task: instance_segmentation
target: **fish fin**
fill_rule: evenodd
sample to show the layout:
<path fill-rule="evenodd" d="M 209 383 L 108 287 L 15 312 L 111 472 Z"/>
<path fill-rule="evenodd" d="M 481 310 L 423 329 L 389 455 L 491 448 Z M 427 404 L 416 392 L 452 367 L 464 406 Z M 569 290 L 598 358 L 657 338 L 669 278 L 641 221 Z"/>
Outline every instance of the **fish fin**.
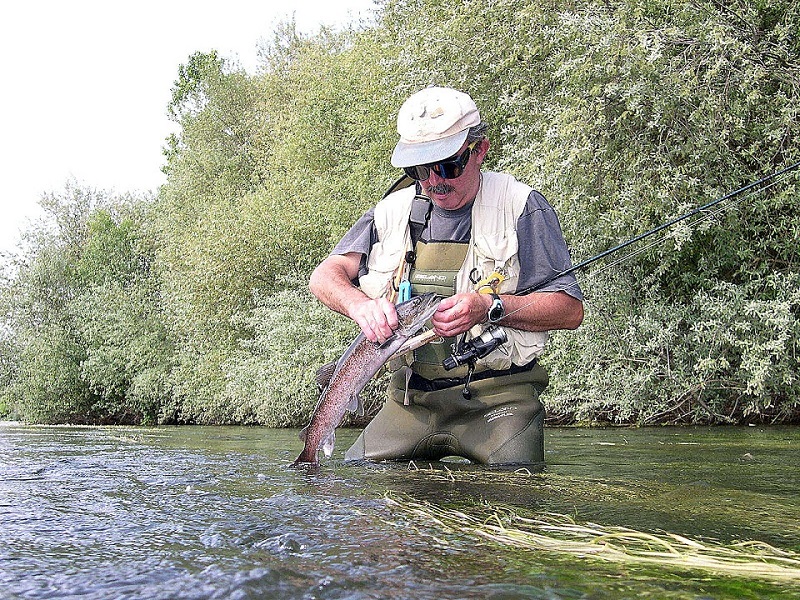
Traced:
<path fill-rule="evenodd" d="M 337 363 L 336 361 L 332 361 L 322 366 L 316 371 L 315 380 L 320 392 L 327 388 L 330 382 L 336 367 Z"/>
<path fill-rule="evenodd" d="M 404 403 L 403 401 L 404 406 L 410 406 L 409 393 L 409 387 L 410 379 L 412 375 L 412 370 L 409 366 L 404 367 L 405 382 Z"/>
<path fill-rule="evenodd" d="M 394 333 L 382 343 L 378 345 L 378 349 L 382 349 L 387 347 L 391 344 L 398 338 L 398 334 Z"/>
<path fill-rule="evenodd" d="M 347 409 L 350 412 L 355 412 L 358 410 L 359 402 L 359 394 L 352 394 L 348 402 Z"/>
<path fill-rule="evenodd" d="M 359 416 L 363 416 L 365 413 L 363 402 L 359 394 L 357 393 L 351 395 L 347 406 L 347 410 L 353 413 L 357 413 Z"/>
<path fill-rule="evenodd" d="M 335 441 L 335 431 L 332 431 L 330 435 L 324 440 L 321 447 L 323 452 L 326 457 L 330 457 L 333 452 Z"/>

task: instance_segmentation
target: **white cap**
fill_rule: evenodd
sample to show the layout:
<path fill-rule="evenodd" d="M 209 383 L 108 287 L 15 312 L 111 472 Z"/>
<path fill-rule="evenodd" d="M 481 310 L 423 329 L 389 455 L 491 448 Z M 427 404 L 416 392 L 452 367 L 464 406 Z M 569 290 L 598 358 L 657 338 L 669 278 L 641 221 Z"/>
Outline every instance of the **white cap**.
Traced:
<path fill-rule="evenodd" d="M 467 137 L 470 128 L 479 124 L 481 120 L 477 107 L 469 95 L 451 88 L 439 87 L 428 87 L 414 94 L 405 101 L 398 112 L 397 127 L 400 138 L 392 155 L 391 164 L 396 167 L 406 167 L 427 164 L 451 157 L 461 148 Z"/>

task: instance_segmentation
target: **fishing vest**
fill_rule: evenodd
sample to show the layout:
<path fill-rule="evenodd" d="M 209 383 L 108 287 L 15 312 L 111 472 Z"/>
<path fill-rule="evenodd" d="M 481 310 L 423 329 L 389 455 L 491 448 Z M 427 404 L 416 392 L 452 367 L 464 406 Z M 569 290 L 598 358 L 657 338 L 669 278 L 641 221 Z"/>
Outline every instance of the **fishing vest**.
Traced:
<path fill-rule="evenodd" d="M 482 278 L 501 268 L 506 276 L 497 292 L 508 295 L 516 290 L 520 269 L 517 251 L 519 242 L 516 230 L 517 221 L 525 207 L 532 188 L 505 174 L 488 172 L 482 174 L 481 186 L 472 207 L 471 237 L 461 267 L 453 278 L 455 293 L 472 291 L 474 287 L 469 275 Z M 393 274 L 406 252 L 412 249 L 409 221 L 411 205 L 415 192 L 413 186 L 391 193 L 375 206 L 374 219 L 378 240 L 371 250 L 367 264 L 368 272 L 359 278 L 359 287 L 369 296 L 375 298 L 382 296 L 390 289 Z M 496 369 L 508 369 L 512 364 L 525 365 L 544 352 L 549 336 L 547 332 L 530 332 L 504 327 L 508 342 L 478 362 L 477 367 Z M 476 325 L 467 334 L 468 339 L 481 334 L 484 326 Z"/>

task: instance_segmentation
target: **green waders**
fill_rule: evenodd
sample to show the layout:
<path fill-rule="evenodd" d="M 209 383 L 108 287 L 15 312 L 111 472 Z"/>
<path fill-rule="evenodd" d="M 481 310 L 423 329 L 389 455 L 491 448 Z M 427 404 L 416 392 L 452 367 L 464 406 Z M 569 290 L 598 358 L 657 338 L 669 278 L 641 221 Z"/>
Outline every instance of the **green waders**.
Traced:
<path fill-rule="evenodd" d="M 544 462 L 544 409 L 538 398 L 548 383 L 547 373 L 538 364 L 530 371 L 482 379 L 470 383 L 471 397 L 466 400 L 462 394 L 464 383 L 431 392 L 408 388 L 408 405 L 404 404 L 406 397 L 406 378 L 403 370 L 395 372 L 390 383 L 388 400 L 346 453 L 345 460 L 400 460 L 423 459 L 437 460 L 447 456 L 460 456 L 481 464 L 535 464 Z"/>
<path fill-rule="evenodd" d="M 471 394 L 468 400 L 463 395 L 466 367 L 451 372 L 445 371 L 440 362 L 448 355 L 454 339 L 439 344 L 429 344 L 416 351 L 409 381 L 406 368 L 395 372 L 390 382 L 387 401 L 344 456 L 346 460 L 373 460 L 440 459 L 447 456 L 461 456 L 480 464 L 535 464 L 544 462 L 543 425 L 545 412 L 538 396 L 548 384 L 548 376 L 544 369 L 535 364 L 505 372 L 476 372 L 469 387 Z M 467 245 L 462 243 L 436 242 L 418 242 L 416 262 L 410 278 L 414 295 L 431 291 L 447 297 L 455 292 L 455 279 L 466 255 Z"/>

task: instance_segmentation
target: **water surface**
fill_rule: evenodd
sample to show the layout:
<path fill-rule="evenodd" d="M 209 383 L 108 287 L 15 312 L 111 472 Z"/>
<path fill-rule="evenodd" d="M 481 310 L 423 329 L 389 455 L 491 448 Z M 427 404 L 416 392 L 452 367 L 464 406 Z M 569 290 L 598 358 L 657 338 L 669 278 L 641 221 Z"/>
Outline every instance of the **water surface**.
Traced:
<path fill-rule="evenodd" d="M 335 455 L 315 471 L 287 467 L 302 449 L 296 431 L 221 427 L 142 428 L 39 427 L 4 424 L 0 430 L 0 598 L 186 598 L 390 598 L 565 598 L 800 598 L 800 582 L 793 569 L 800 550 L 800 431 L 790 428 L 547 429 L 547 469 L 542 473 L 489 469 L 456 462 L 428 464 L 348 465 L 341 458 L 358 431 L 340 430 Z M 465 515 L 489 515 L 496 508 L 529 517 L 558 514 L 603 528 L 623 527 L 653 535 L 677 534 L 698 542 L 725 546 L 752 539 L 787 553 L 784 576 L 720 573 L 708 569 L 605 561 L 563 550 L 528 550 L 437 521 L 432 510 L 462 511 Z M 428 507 L 429 514 L 405 507 Z"/>

